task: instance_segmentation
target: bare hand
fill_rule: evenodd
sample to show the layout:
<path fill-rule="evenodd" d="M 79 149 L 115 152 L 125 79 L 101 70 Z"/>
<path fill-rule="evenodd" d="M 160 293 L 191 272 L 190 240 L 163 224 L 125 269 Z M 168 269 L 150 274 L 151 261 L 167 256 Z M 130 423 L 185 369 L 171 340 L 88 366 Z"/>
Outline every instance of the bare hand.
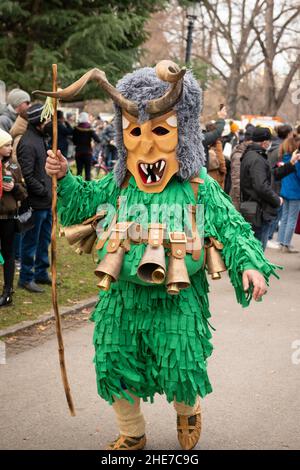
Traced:
<path fill-rule="evenodd" d="M 13 190 L 14 186 L 14 182 L 12 181 L 10 182 L 3 182 L 3 190 L 7 192 L 9 192 Z"/>
<path fill-rule="evenodd" d="M 46 160 L 46 163 L 45 167 L 46 173 L 50 176 L 56 176 L 58 180 L 59 179 L 63 178 L 66 174 L 68 169 L 68 163 L 66 158 L 62 155 L 60 150 L 57 150 L 57 156 L 56 158 L 54 154 L 51 149 L 47 151 L 48 156 Z"/>
<path fill-rule="evenodd" d="M 227 110 L 225 105 L 217 114 L 220 119 L 224 119 L 224 121 L 227 117 Z"/>
<path fill-rule="evenodd" d="M 297 150 L 293 152 L 290 162 L 294 165 L 300 160 L 300 155 L 299 150 Z"/>
<path fill-rule="evenodd" d="M 280 201 L 280 206 L 282 206 L 284 201 L 282 197 L 279 197 Z"/>
<path fill-rule="evenodd" d="M 249 269 L 249 270 L 244 270 L 242 279 L 243 281 L 243 285 L 244 291 L 248 291 L 250 284 L 252 284 L 254 289 L 253 290 L 253 299 L 256 301 L 260 300 L 263 295 L 266 294 L 267 290 L 267 286 L 264 278 L 262 274 L 258 271 Z"/>

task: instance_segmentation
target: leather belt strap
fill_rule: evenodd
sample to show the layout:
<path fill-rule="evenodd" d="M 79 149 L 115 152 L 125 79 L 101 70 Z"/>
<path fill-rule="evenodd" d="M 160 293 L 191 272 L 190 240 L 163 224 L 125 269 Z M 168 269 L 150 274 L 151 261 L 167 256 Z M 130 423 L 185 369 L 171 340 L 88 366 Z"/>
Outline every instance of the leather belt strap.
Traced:
<path fill-rule="evenodd" d="M 164 224 L 154 223 L 150 223 L 148 227 L 148 235 L 149 233 L 148 240 L 148 244 L 153 247 L 157 247 L 163 244 L 164 236 L 165 225 Z"/>
<path fill-rule="evenodd" d="M 129 239 L 128 230 L 130 227 L 134 222 L 119 222 L 115 224 L 115 225 L 112 229 L 111 236 L 109 241 L 107 245 L 107 252 L 110 253 L 116 252 L 118 248 L 122 245 L 125 249 L 127 251 L 130 247 L 129 243 Z"/>
<path fill-rule="evenodd" d="M 169 237 L 171 245 L 171 255 L 176 258 L 178 259 L 182 259 L 184 258 L 186 254 L 186 250 L 187 238 L 185 232 L 169 232 Z"/>

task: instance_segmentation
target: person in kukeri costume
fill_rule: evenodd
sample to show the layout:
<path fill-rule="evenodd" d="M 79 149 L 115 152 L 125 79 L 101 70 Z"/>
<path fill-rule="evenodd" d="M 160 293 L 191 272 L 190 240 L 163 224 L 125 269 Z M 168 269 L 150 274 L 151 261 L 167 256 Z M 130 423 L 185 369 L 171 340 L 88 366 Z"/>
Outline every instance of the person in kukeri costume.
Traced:
<path fill-rule="evenodd" d="M 115 88 L 109 84 L 103 72 L 93 69 L 72 85 L 58 93 L 42 92 L 46 95 L 66 99 L 79 92 L 89 80 L 94 79 L 109 93 L 115 103 L 116 140 L 119 156 L 114 172 L 99 180 L 86 182 L 68 172 L 66 160 L 58 150 L 57 159 L 50 150 L 46 165 L 47 173 L 58 177 L 58 211 L 63 227 L 81 223 L 106 208 L 106 217 L 99 222 L 97 247 L 100 263 L 96 270 L 101 291 L 92 318 L 94 322 L 95 364 L 98 394 L 114 407 L 120 431 L 119 437 L 107 447 L 112 450 L 142 449 L 146 443 L 144 419 L 140 407 L 140 399 L 153 401 L 155 393 L 164 394 L 168 402 L 173 402 L 177 415 L 177 434 L 182 449 L 192 449 L 198 442 L 201 430 L 200 397 L 204 398 L 212 389 L 207 373 L 207 358 L 212 354 L 208 298 L 208 285 L 205 269 L 203 235 L 206 247 L 208 271 L 215 279 L 226 266 L 239 304 L 247 307 L 252 297 L 257 301 L 266 291 L 266 283 L 277 268 L 265 259 L 260 242 L 254 236 L 250 226 L 234 208 L 229 198 L 215 181 L 206 174 L 199 117 L 201 106 L 201 91 L 191 72 L 179 68 L 174 62 L 162 61 L 154 68 L 143 68 L 125 76 Z M 194 216 L 201 212 L 197 207 L 203 207 L 203 218 Z"/>

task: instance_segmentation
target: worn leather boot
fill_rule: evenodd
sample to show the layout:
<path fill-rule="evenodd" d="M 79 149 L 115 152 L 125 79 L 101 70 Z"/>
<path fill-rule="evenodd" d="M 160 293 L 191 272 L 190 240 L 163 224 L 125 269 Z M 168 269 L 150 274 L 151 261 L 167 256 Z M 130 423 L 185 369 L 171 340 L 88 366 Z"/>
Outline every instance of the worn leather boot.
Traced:
<path fill-rule="evenodd" d="M 12 302 L 12 288 L 8 288 L 4 287 L 3 290 L 2 294 L 0 298 L 0 307 L 2 307 L 10 305 Z"/>

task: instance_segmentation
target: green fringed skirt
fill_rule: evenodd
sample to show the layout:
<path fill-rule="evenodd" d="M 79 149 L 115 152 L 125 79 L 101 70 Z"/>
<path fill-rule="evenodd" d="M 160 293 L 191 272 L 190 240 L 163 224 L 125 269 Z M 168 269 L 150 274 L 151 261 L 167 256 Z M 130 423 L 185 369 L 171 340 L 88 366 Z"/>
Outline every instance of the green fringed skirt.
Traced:
<path fill-rule="evenodd" d="M 99 301 L 91 318 L 95 323 L 94 337 L 95 355 L 94 361 L 97 379 L 98 394 L 111 404 L 117 398 L 125 398 L 131 401 L 130 396 L 125 392 L 128 390 L 145 401 L 153 400 L 155 393 L 164 394 L 169 402 L 176 400 L 193 406 L 198 395 L 203 397 L 212 390 L 207 374 L 206 360 L 212 352 L 211 337 L 208 321 L 210 317 L 207 298 L 208 286 L 204 272 L 200 271 L 191 278 L 191 288 L 182 291 L 178 296 L 167 295 L 165 286 L 147 287 L 124 281 L 120 281 L 114 284 L 109 292 L 101 292 Z"/>

